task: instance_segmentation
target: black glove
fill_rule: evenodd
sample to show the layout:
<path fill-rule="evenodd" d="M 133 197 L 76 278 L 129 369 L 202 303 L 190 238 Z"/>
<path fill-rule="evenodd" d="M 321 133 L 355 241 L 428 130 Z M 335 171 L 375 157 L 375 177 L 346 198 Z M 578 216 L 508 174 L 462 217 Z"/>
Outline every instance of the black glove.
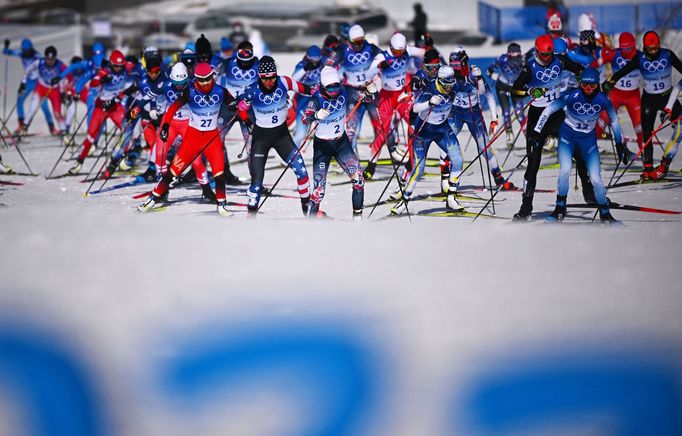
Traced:
<path fill-rule="evenodd" d="M 9 39 L 5 39 L 4 42 L 4 49 L 6 50 L 8 49 L 10 45 L 10 41 Z"/>
<path fill-rule="evenodd" d="M 424 78 L 416 76 L 413 76 L 411 80 L 412 90 L 420 90 L 425 88 L 428 83 Z"/>
<path fill-rule="evenodd" d="M 602 87 L 603 92 L 607 93 L 612 89 L 614 88 L 614 82 L 610 80 L 607 80 L 601 84 L 601 89 Z"/>
<path fill-rule="evenodd" d="M 166 142 L 168 139 L 170 125 L 168 123 L 164 123 L 159 134 L 160 139 L 164 142 Z"/>
<path fill-rule="evenodd" d="M 103 109 L 106 111 L 108 111 L 111 107 L 120 102 L 121 101 L 117 98 L 113 98 L 109 100 L 103 102 Z"/>
<path fill-rule="evenodd" d="M 107 84 L 111 82 L 112 81 L 112 77 L 109 75 L 104 75 L 100 80 L 101 83 L 103 84 Z"/>
<path fill-rule="evenodd" d="M 21 94 L 23 94 L 26 89 L 26 87 L 25 83 L 21 83 L 18 89 L 18 93 Z"/>
<path fill-rule="evenodd" d="M 137 119 L 140 113 L 140 111 L 138 107 L 134 106 L 131 110 L 126 113 L 126 120 L 131 121 Z"/>
<path fill-rule="evenodd" d="M 53 78 L 52 78 L 50 83 L 51 83 L 52 86 L 54 86 L 58 84 L 60 80 L 60 77 L 55 77 Z"/>
<path fill-rule="evenodd" d="M 659 117 L 662 124 L 671 119 L 672 119 L 672 110 L 668 109 L 669 108 L 665 108 L 660 112 Z"/>
<path fill-rule="evenodd" d="M 621 162 L 625 165 L 628 165 L 630 157 L 629 154 L 630 154 L 625 145 L 625 144 L 619 142 L 615 144 L 619 160 Z"/>
<path fill-rule="evenodd" d="M 236 100 L 233 101 L 227 104 L 227 109 L 231 112 L 236 112 L 238 108 L 238 101 Z"/>

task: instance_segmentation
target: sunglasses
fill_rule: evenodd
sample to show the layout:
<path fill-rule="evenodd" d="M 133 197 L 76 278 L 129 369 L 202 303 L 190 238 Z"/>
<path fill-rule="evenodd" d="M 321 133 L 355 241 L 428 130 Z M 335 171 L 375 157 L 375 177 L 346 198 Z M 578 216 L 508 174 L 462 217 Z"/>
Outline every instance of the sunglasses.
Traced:
<path fill-rule="evenodd" d="M 271 77 L 261 77 L 260 80 L 264 82 L 273 82 L 278 78 L 275 76 Z"/>
<path fill-rule="evenodd" d="M 581 83 L 581 87 L 586 90 L 590 90 L 592 91 L 596 90 L 598 86 L 597 84 L 593 84 Z"/>
<path fill-rule="evenodd" d="M 426 71 L 430 73 L 434 73 L 438 71 L 440 67 L 440 64 L 438 63 L 433 63 L 429 64 L 424 64 L 423 66 Z"/>
<path fill-rule="evenodd" d="M 247 60 L 251 59 L 253 56 L 253 52 L 250 50 L 246 49 L 242 49 L 238 51 L 238 56 L 240 59 Z"/>
<path fill-rule="evenodd" d="M 197 83 L 202 84 L 206 84 L 210 83 L 213 79 L 212 75 L 208 77 L 204 78 L 196 78 Z"/>

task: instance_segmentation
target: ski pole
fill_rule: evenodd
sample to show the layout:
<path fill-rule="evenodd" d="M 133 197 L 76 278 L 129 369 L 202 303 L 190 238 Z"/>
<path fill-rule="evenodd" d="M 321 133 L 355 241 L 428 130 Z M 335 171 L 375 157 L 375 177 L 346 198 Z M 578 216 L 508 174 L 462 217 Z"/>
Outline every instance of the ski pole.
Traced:
<path fill-rule="evenodd" d="M 53 166 L 51 171 L 46 177 L 46 179 L 50 179 L 50 178 L 61 160 L 66 152 L 68 148 L 73 141 L 77 132 L 78 132 L 81 126 L 87 117 L 87 112 L 81 119 L 76 129 L 72 135 L 69 141 L 65 143 L 62 152 Z"/>
<path fill-rule="evenodd" d="M 94 184 L 98 180 L 102 170 L 106 167 L 107 161 L 105 158 L 97 173 L 91 180 L 91 182 L 83 196 L 86 197 L 88 196 L 90 191 Z M 120 147 L 125 141 L 123 138 L 123 134 L 125 133 L 125 129 L 121 129 L 121 133 L 117 137 L 116 145 L 112 146 L 112 154 L 113 156 L 113 151 L 117 146 Z M 107 144 L 93 166 L 93 169 L 101 157 L 105 155 L 108 148 L 108 141 Z M 132 129 L 128 137 L 128 138 L 133 134 Z M 111 138 L 116 137 L 112 132 Z M 87 177 L 83 180 L 86 181 Z"/>
<path fill-rule="evenodd" d="M 408 217 L 411 223 L 411 215 L 408 208 L 407 202 L 401 182 L 397 175 L 397 173 L 399 166 L 394 163 L 391 157 L 391 162 L 394 170 L 383 189 L 369 214 L 368 219 L 370 218 L 386 192 L 394 176 L 397 179 L 402 198 L 405 203 L 405 207 Z M 434 107 L 430 106 L 425 118 L 418 130 L 413 133 L 412 138 L 409 138 L 406 150 L 401 157 L 400 162 L 404 161 L 405 157 L 413 145 L 414 141 L 425 125 L 427 120 L 431 113 L 433 108 Z M 413 170 L 414 172 L 420 163 L 421 162 L 416 161 Z"/>
<path fill-rule="evenodd" d="M 139 120 L 135 120 L 130 128 L 130 133 L 124 141 L 120 144 L 119 150 L 124 147 L 124 146 L 129 140 L 132 144 L 132 138 L 136 126 L 135 122 Z M 99 188 L 100 192 L 109 180 L 113 175 L 115 171 L 118 167 L 118 164 L 115 169 L 108 174 Z M 130 147 L 121 155 L 121 160 L 127 157 L 128 153 L 132 147 Z M 115 153 L 112 149 L 112 153 L 108 163 L 114 162 L 114 157 Z M 96 176 L 95 180 L 98 178 Z"/>
<path fill-rule="evenodd" d="M 7 55 L 5 55 L 4 58 L 4 85 L 3 106 L 3 119 L 7 119 L 6 112 L 7 97 L 8 73 L 8 66 L 9 60 Z"/>
<path fill-rule="evenodd" d="M 105 144 L 102 151 L 98 156 L 91 168 L 86 175 L 86 176 L 81 182 L 85 183 L 92 180 L 89 178 L 92 173 L 102 157 L 106 156 L 109 144 L 114 137 L 118 138 L 117 141 L 118 142 L 124 133 L 124 131 L 122 128 L 119 136 L 112 134 Z M 106 164 L 106 158 L 105 161 Z"/>
<path fill-rule="evenodd" d="M 502 190 L 502 186 L 508 182 L 514 173 L 523 163 L 528 158 L 528 154 L 526 154 L 517 165 L 511 172 L 505 180 L 505 183 L 500 187 L 496 190 L 491 199 L 486 202 L 485 204 L 477 214 L 472 221 L 472 223 L 475 222 L 482 213 L 486 208 L 493 198 Z"/>
<path fill-rule="evenodd" d="M 661 124 L 658 128 L 654 130 L 648 140 L 640 147 L 638 151 L 628 164 L 623 170 L 617 179 L 610 185 L 605 189 L 609 189 L 619 181 L 631 166 L 643 152 L 646 147 L 654 138 L 656 133 L 669 126 L 679 121 L 682 117 L 681 115 L 665 124 Z"/>
<path fill-rule="evenodd" d="M 525 119 L 520 123 L 520 128 L 515 137 L 505 157 L 501 166 L 502 168 L 505 165 L 509 157 L 510 156 L 515 144 L 523 130 L 527 118 L 523 118 Z"/>
<path fill-rule="evenodd" d="M 492 195 L 493 190 L 491 177 L 489 160 L 486 153 L 485 160 L 486 164 L 491 197 L 493 212 L 495 215 L 495 206 L 494 201 Z M 468 94 L 469 104 L 469 109 L 476 136 L 476 142 L 478 146 L 479 134 L 479 125 L 474 121 L 472 104 L 471 99 L 470 93 Z M 486 188 L 485 183 L 485 176 L 483 173 L 483 167 L 482 162 L 483 158 L 479 158 L 479 165 L 481 170 L 483 185 L 484 188 Z M 484 137 L 485 133 L 485 124 L 483 120 L 482 112 L 478 114 L 479 120 L 484 130 L 483 134 L 480 136 Z M 490 152 L 492 155 L 492 150 Z"/>

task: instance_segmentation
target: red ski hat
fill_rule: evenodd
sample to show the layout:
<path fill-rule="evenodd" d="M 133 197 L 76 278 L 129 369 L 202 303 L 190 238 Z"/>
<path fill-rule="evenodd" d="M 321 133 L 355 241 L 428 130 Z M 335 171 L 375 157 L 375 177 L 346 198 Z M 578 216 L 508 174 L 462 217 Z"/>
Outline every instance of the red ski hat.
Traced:
<path fill-rule="evenodd" d="M 658 34 L 654 31 L 649 31 L 644 34 L 643 41 L 644 48 L 645 47 L 652 47 L 656 48 L 660 47 L 660 38 Z"/>
<path fill-rule="evenodd" d="M 636 45 L 635 37 L 632 33 L 628 32 L 622 32 L 619 37 L 619 46 L 621 53 L 624 57 L 628 59 L 632 59 L 635 54 L 635 43 Z"/>
<path fill-rule="evenodd" d="M 553 39 L 550 34 L 545 34 L 536 38 L 535 43 L 535 57 L 537 61 L 543 65 L 548 65 L 551 61 L 553 56 L 554 50 L 554 46 Z"/>
<path fill-rule="evenodd" d="M 118 50 L 114 50 L 111 54 L 109 60 L 110 64 L 114 66 L 124 66 L 125 64 L 125 57 L 122 52 Z"/>
<path fill-rule="evenodd" d="M 206 79 L 212 76 L 213 74 L 213 70 L 209 64 L 207 63 L 198 63 L 194 70 L 194 74 L 197 79 Z"/>

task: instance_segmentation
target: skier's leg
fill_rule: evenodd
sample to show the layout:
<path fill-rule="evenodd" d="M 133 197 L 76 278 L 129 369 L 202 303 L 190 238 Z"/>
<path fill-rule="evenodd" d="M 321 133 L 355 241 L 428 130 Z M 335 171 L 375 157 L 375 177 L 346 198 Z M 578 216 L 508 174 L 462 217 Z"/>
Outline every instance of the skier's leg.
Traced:
<path fill-rule="evenodd" d="M 333 151 L 328 141 L 315 137 L 313 145 L 314 149 L 313 156 L 313 190 L 310 196 L 309 207 L 309 216 L 316 216 L 325 193 L 327 173 L 330 161 L 332 157 Z"/>
<path fill-rule="evenodd" d="M 364 201 L 364 179 L 358 158 L 352 147 L 349 139 L 345 134 L 335 142 L 336 150 L 335 157 L 340 166 L 346 173 L 351 180 L 353 186 L 352 197 L 353 212 L 357 215 L 362 213 Z"/>

